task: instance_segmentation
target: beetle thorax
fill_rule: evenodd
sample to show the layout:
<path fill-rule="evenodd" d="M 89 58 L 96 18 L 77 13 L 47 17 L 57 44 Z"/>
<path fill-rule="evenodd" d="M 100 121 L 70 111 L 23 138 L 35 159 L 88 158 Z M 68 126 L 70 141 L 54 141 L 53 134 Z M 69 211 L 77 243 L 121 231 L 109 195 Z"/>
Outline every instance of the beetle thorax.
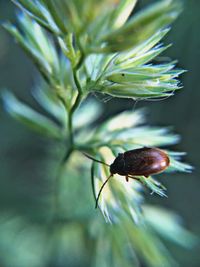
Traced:
<path fill-rule="evenodd" d="M 119 153 L 115 160 L 114 161 L 110 166 L 110 172 L 111 174 L 115 174 L 126 175 L 125 168 L 125 164 L 124 155 L 123 153 Z"/>

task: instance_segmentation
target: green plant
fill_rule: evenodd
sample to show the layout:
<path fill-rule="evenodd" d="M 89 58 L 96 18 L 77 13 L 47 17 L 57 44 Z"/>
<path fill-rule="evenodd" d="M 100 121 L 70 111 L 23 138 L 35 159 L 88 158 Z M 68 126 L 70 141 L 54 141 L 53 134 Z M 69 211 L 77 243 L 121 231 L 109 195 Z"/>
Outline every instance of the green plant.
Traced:
<path fill-rule="evenodd" d="M 184 71 L 175 67 L 175 62 L 159 63 L 156 58 L 168 47 L 159 43 L 168 32 L 171 24 L 180 13 L 181 5 L 179 1 L 165 0 L 151 6 L 129 18 L 137 1 L 123 0 L 116 5 L 116 1 L 86 1 L 76 0 L 72 1 L 60 0 L 19 0 L 13 2 L 23 10 L 18 16 L 19 28 L 8 22 L 3 25 L 13 36 L 33 61 L 40 72 L 41 78 L 34 90 L 34 97 L 49 116 L 40 113 L 18 100 L 11 92 L 4 90 L 2 96 L 5 108 L 10 115 L 34 130 L 55 141 L 58 147 L 62 146 L 65 150 L 62 162 L 58 162 L 58 171 L 54 186 L 54 192 L 48 198 L 49 211 L 47 215 L 49 222 L 43 221 L 35 225 L 22 218 L 14 220 L 10 223 L 2 222 L 0 230 L 1 234 L 11 231 L 16 232 L 22 224 L 28 229 L 23 238 L 28 240 L 30 248 L 37 246 L 37 255 L 31 251 L 28 258 L 32 258 L 32 266 L 48 266 L 50 260 L 58 266 L 65 266 L 64 262 L 70 264 L 70 257 L 75 257 L 73 265 L 106 266 L 139 266 L 138 258 L 142 258 L 148 266 L 175 266 L 176 264 L 163 244 L 162 237 L 186 247 L 191 247 L 196 239 L 179 224 L 177 215 L 163 209 L 144 204 L 143 189 L 147 189 L 162 196 L 166 196 L 165 187 L 153 177 L 139 177 L 140 183 L 132 180 L 128 183 L 118 175 L 111 179 L 100 197 L 99 206 L 105 220 L 112 225 L 105 224 L 100 214 L 93 210 L 95 204 L 90 192 L 96 196 L 102 183 L 109 174 L 108 168 L 93 161 L 91 169 L 92 186 L 89 185 L 89 161 L 81 152 L 86 152 L 106 162 L 110 162 L 120 152 L 143 146 L 162 146 L 173 145 L 179 141 L 179 136 L 172 134 L 168 128 L 145 126 L 144 110 L 126 111 L 104 121 L 99 124 L 95 123 L 101 113 L 101 106 L 88 96 L 95 93 L 106 94 L 116 97 L 139 100 L 155 98 L 162 99 L 173 95 L 175 91 L 181 88 L 178 77 Z M 170 157 L 170 167 L 167 172 L 179 171 L 190 172 L 193 167 L 179 161 L 183 153 L 166 150 Z M 9 259 L 5 264 L 15 266 L 28 266 L 29 262 L 21 253 L 17 263 Z M 81 190 L 81 196 L 71 193 L 72 187 Z M 19 253 L 17 243 L 9 253 Z M 85 252 L 84 248 L 86 243 L 90 251 Z M 45 256 L 40 252 L 46 250 Z M 26 249 L 25 241 L 22 249 Z M 78 202 L 85 203 L 82 207 Z M 6 242 L 4 237 L 1 242 Z M 69 256 L 64 252 L 68 251 Z"/>

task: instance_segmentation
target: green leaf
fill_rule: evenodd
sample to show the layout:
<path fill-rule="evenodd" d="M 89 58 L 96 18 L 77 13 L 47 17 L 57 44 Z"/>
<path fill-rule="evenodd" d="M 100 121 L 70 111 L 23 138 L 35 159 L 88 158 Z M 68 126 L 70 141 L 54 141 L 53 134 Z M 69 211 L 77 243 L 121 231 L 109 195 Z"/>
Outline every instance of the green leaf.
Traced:
<path fill-rule="evenodd" d="M 127 236 L 134 249 L 139 256 L 144 260 L 147 266 L 154 267 L 173 267 L 177 266 L 176 262 L 174 260 L 171 256 L 166 248 L 158 237 L 152 232 L 150 230 L 145 224 L 140 226 L 132 225 L 130 225 L 128 221 L 124 221 L 124 225 L 127 232 Z"/>
<path fill-rule="evenodd" d="M 135 68 L 137 67 L 148 63 L 158 56 L 160 54 L 166 50 L 170 45 L 163 47 L 160 44 L 152 49 L 147 51 L 147 52 L 140 54 L 140 53 L 134 57 L 129 58 L 125 61 L 121 62 L 118 68 L 120 68 L 119 67 L 124 69 L 131 68 Z"/>
<path fill-rule="evenodd" d="M 104 135 L 108 135 L 113 133 L 116 131 L 124 131 L 131 128 L 136 126 L 145 122 L 144 113 L 144 109 L 139 109 L 141 110 L 136 110 L 135 112 L 131 111 L 126 111 L 122 112 L 117 115 L 113 116 L 112 118 L 108 119 L 99 126 L 96 133 L 98 135 L 99 133 L 102 139 L 102 134 Z"/>
<path fill-rule="evenodd" d="M 94 81 L 98 80 L 99 78 L 103 76 L 104 72 L 105 74 L 114 57 L 114 55 L 113 54 L 109 55 L 93 54 L 87 57 L 84 64 L 84 67 L 86 71 L 86 78 L 88 75 L 89 80 Z"/>
<path fill-rule="evenodd" d="M 131 19 L 125 25 L 118 29 L 109 33 L 101 38 L 102 41 L 106 42 L 106 46 L 101 50 L 108 52 L 119 51 L 135 47 L 151 37 L 154 33 L 167 27 L 174 21 L 180 12 L 181 8 L 181 5 L 179 1 L 165 0 L 150 6 L 150 7 L 143 10 L 137 14 Z"/>
<path fill-rule="evenodd" d="M 166 188 L 159 182 L 154 179 L 155 178 L 149 177 L 147 178 L 143 176 L 139 176 L 138 178 L 142 184 L 151 190 L 151 194 L 155 193 L 162 197 L 167 197 L 166 192 Z"/>
<path fill-rule="evenodd" d="M 41 43 L 39 44 L 42 44 L 42 40 L 46 41 L 45 42 L 45 47 L 43 47 L 43 51 L 42 52 L 38 46 L 38 42 L 37 45 L 36 47 L 36 45 L 37 35 L 39 38 L 38 33 L 39 33 L 37 29 L 37 33 L 35 36 L 33 35 L 31 39 L 30 40 L 28 35 L 27 37 L 29 38 L 24 38 L 17 28 L 9 23 L 5 24 L 4 23 L 4 27 L 15 37 L 17 41 L 29 56 L 31 56 L 31 57 L 36 65 L 39 69 L 44 77 L 48 79 L 49 74 L 53 73 L 52 72 L 52 67 L 50 63 L 45 57 L 47 54 L 49 59 L 49 53 L 44 49 L 48 47 L 49 43 L 46 42 L 48 42 L 45 38 L 41 39 Z M 44 50 L 45 54 L 45 55 L 42 54 Z M 35 34 L 36 32 L 34 33 L 30 33 L 30 34 Z M 55 66 L 57 62 L 55 60 Z M 41 34 L 39 34 L 40 36 L 41 38 Z"/>
<path fill-rule="evenodd" d="M 148 205 L 143 207 L 143 210 L 146 222 L 150 225 L 150 227 L 162 237 L 171 241 L 178 244 L 179 245 L 188 248 L 192 248 L 199 240 L 191 233 L 185 229 L 182 225 L 182 220 L 178 215 L 173 212 L 163 208 L 159 207 L 155 207 Z"/>
<path fill-rule="evenodd" d="M 179 135 L 174 134 L 170 133 L 170 129 L 169 128 L 165 128 L 153 127 L 144 126 L 142 127 L 138 127 L 131 129 L 126 130 L 128 131 L 119 132 L 119 133 L 115 135 L 115 140 L 113 140 L 113 144 L 129 144 L 130 147 L 132 143 L 133 144 L 135 144 L 143 146 L 164 146 L 169 145 L 176 144 L 180 139 Z"/>
<path fill-rule="evenodd" d="M 139 99 L 146 98 L 144 99 L 152 98 L 156 98 L 167 97 L 173 95 L 170 93 L 165 92 L 165 88 L 158 88 L 159 90 L 154 92 L 149 90 L 145 88 L 140 88 L 142 87 L 138 86 L 136 88 L 123 85 L 115 85 L 108 87 L 104 90 L 105 92 L 106 93 L 112 96 L 123 98 L 128 98 Z M 168 91 L 171 91 L 175 89 L 173 89 L 168 89 Z"/>
<path fill-rule="evenodd" d="M 127 20 L 132 12 L 137 2 L 137 0 L 123 0 L 125 1 L 120 1 L 120 2 L 114 10 L 111 15 L 110 22 L 110 27 L 112 27 L 114 29 L 120 28 L 120 27 L 124 25 L 124 24 Z"/>
<path fill-rule="evenodd" d="M 47 0 L 43 0 L 44 3 L 48 11 L 51 15 L 52 18 L 51 21 L 47 18 L 48 23 L 51 25 L 51 23 L 52 19 L 57 26 L 62 34 L 65 34 L 64 35 L 68 33 L 68 28 L 67 30 L 66 24 L 63 19 L 61 15 L 61 12 L 63 12 L 63 4 L 62 7 L 60 1 L 57 0 L 56 2 L 51 0 L 45 1 Z"/>
<path fill-rule="evenodd" d="M 76 93 L 76 91 L 72 89 L 74 86 L 74 82 L 72 78 L 71 67 L 68 59 L 64 55 L 57 51 L 57 49 L 53 39 L 49 37 L 48 33 L 43 30 L 40 25 L 28 17 L 27 15 L 21 14 L 18 18 L 20 25 L 21 31 L 14 26 L 8 23 L 3 26 L 14 36 L 21 46 L 25 51 L 32 59 L 35 64 L 42 74 L 44 79 L 49 83 L 58 99 L 62 101 L 65 106 L 70 106 L 73 98 Z M 37 41 L 40 40 L 40 42 Z"/>
<path fill-rule="evenodd" d="M 23 0 L 10 0 L 14 3 L 25 12 L 32 18 L 36 21 L 42 26 L 46 28 L 56 34 L 60 34 L 59 30 L 57 26 L 53 20 L 50 14 L 43 4 L 42 5 L 41 1 L 29 0 L 31 1 Z"/>
<path fill-rule="evenodd" d="M 67 125 L 68 119 L 68 115 L 65 108 L 61 102 L 56 96 L 54 92 L 50 91 L 48 86 L 43 83 L 42 83 L 37 86 L 37 87 L 33 89 L 32 93 L 37 102 L 39 103 L 41 107 L 59 121 L 62 125 L 66 127 Z"/>
<path fill-rule="evenodd" d="M 107 80 L 113 82 L 123 84 L 133 84 L 133 86 L 138 83 L 139 84 L 144 85 L 146 84 L 147 86 L 152 84 L 152 87 L 156 87 L 157 85 L 161 86 L 167 83 L 169 84 L 174 82 L 173 86 L 176 82 L 178 85 L 178 81 L 174 78 L 178 76 L 185 71 L 181 70 L 175 70 L 163 73 L 154 73 L 148 72 L 150 73 L 144 72 L 139 68 L 132 71 L 122 70 L 118 72 L 114 72 L 114 73 L 107 76 Z"/>
<path fill-rule="evenodd" d="M 73 125 L 75 130 L 80 129 L 83 127 L 87 127 L 100 117 L 101 111 L 102 113 L 100 104 L 97 104 L 99 103 L 92 100 L 87 100 L 89 101 L 84 102 L 80 107 L 74 114 L 73 119 Z"/>
<path fill-rule="evenodd" d="M 131 58 L 135 57 L 139 55 L 141 55 L 152 49 L 169 31 L 171 29 L 165 29 L 157 32 L 152 36 L 148 39 L 139 45 L 130 50 L 130 51 L 119 53 L 114 62 L 115 64 L 119 64 L 123 62 L 125 62 Z"/>
<path fill-rule="evenodd" d="M 145 81 L 154 80 L 156 81 L 157 80 L 160 78 L 163 80 L 170 78 L 168 74 L 144 74 L 141 72 L 130 72 L 122 71 L 120 72 L 114 73 L 107 76 L 107 80 L 112 82 L 124 84 L 125 83 L 141 83 Z"/>
<path fill-rule="evenodd" d="M 186 163 L 181 162 L 172 157 L 170 157 L 170 166 L 168 170 L 169 172 L 173 171 L 171 172 L 177 171 L 191 173 L 194 168 L 194 167 Z"/>
<path fill-rule="evenodd" d="M 7 91 L 2 91 L 2 95 L 4 106 L 6 110 L 10 115 L 30 128 L 46 136 L 47 136 L 60 139 L 62 138 L 62 133 L 60 128 L 52 121 L 46 117 L 40 114 L 28 106 L 16 99 L 16 98 L 11 92 Z"/>
<path fill-rule="evenodd" d="M 179 135 L 171 133 L 169 128 L 164 128 L 145 126 L 140 126 L 138 125 L 145 123 L 144 110 L 138 110 L 134 111 L 128 111 L 120 113 L 112 118 L 107 120 L 91 132 L 88 138 L 88 132 L 83 133 L 82 137 L 77 139 L 78 143 L 82 144 L 84 139 L 84 143 L 94 147 L 108 146 L 112 148 L 120 147 L 125 150 L 129 150 L 137 147 L 146 146 L 164 146 L 169 145 L 176 144 L 180 139 Z"/>

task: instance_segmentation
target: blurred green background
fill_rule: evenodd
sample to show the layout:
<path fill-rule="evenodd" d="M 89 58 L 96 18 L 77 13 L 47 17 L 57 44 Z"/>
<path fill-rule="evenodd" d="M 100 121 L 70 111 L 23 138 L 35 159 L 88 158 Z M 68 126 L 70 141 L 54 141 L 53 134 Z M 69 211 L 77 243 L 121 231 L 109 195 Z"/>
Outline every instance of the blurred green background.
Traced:
<path fill-rule="evenodd" d="M 166 55 L 179 61 L 178 66 L 183 68 L 189 71 L 182 76 L 182 81 L 185 87 L 173 97 L 163 101 L 157 101 L 139 102 L 135 105 L 133 101 L 128 101 L 124 100 L 120 101 L 113 99 L 103 104 L 105 107 L 104 117 L 108 116 L 125 108 L 133 109 L 145 106 L 149 109 L 148 118 L 148 123 L 152 125 L 168 126 L 173 126 L 174 130 L 182 136 L 181 143 L 174 148 L 182 151 L 187 151 L 187 155 L 184 159 L 196 167 L 192 174 L 178 174 L 168 175 L 161 177 L 162 181 L 168 188 L 168 198 L 164 199 L 154 196 L 148 196 L 148 201 L 155 204 L 160 204 L 174 210 L 180 214 L 184 219 L 186 227 L 200 237 L 200 214 L 199 210 L 200 196 L 199 191 L 200 185 L 199 160 L 200 162 L 199 149 L 200 125 L 200 106 L 199 102 L 200 97 L 199 82 L 200 40 L 199 24 L 200 18 L 200 1 L 196 0 L 185 0 L 185 7 L 183 12 L 174 25 L 165 42 L 174 44 L 171 48 L 167 50 Z M 48 170 L 58 159 L 58 152 L 55 145 L 48 140 L 30 131 L 20 124 L 16 122 L 3 112 L 1 107 L 0 112 L 0 210 L 1 214 L 8 211 L 18 215 L 24 215 L 32 220 L 36 220 L 39 213 L 43 211 L 45 204 L 43 197 L 50 189 L 48 185 L 48 181 L 53 179 L 55 173 L 49 173 Z M 6 88 L 10 89 L 14 92 L 22 99 L 36 106 L 31 96 L 30 90 L 34 85 L 36 81 L 37 72 L 31 62 L 8 34 L 2 29 L 0 29 L 0 88 Z M 200 249 L 197 247 L 190 251 L 185 251 L 170 244 L 166 244 L 171 247 L 172 253 L 179 262 L 181 267 L 200 267 Z M 5 0 L 0 0 L 0 17 L 1 21 L 10 20 L 15 21 L 15 8 L 11 1 Z M 150 3 L 152 1 L 146 0 L 140 0 L 137 8 Z M 0 267 L 1 265 L 1 257 L 0 255 Z"/>

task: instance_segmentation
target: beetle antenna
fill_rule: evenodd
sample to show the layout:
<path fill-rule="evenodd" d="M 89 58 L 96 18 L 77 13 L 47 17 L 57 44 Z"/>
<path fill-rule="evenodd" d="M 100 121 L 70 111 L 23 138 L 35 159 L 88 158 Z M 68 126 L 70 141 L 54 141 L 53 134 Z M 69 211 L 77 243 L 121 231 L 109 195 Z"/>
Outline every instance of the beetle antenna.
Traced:
<path fill-rule="evenodd" d="M 98 195 L 96 199 L 96 203 L 95 208 L 99 207 L 98 206 L 98 204 L 99 198 L 104 187 L 108 181 L 113 175 L 114 174 L 110 174 L 110 175 L 105 181 L 101 187 L 99 191 Z"/>
<path fill-rule="evenodd" d="M 102 161 L 96 159 L 89 155 L 85 153 L 83 153 L 86 157 L 94 161 L 105 165 L 110 167 L 110 165 Z"/>

